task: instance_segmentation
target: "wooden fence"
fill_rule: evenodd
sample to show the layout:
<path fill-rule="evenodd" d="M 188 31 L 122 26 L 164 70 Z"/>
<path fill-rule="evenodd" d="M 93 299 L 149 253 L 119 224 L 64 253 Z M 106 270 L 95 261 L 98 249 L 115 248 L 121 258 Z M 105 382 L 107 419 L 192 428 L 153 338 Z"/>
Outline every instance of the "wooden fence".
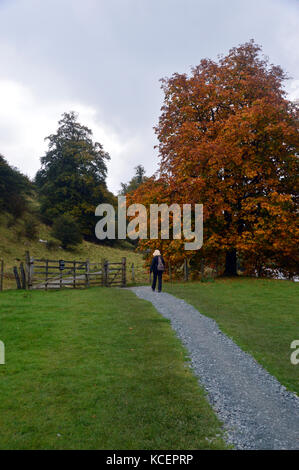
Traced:
<path fill-rule="evenodd" d="M 168 281 L 177 280 L 181 280 L 188 281 L 190 276 L 190 268 L 186 259 L 182 264 L 174 266 L 169 265 L 171 264 L 166 263 L 166 267 L 164 273 L 164 279 Z M 140 266 L 136 266 L 133 262 L 129 267 L 128 272 L 129 270 L 129 281 L 134 284 L 137 283 L 146 283 L 151 282 L 151 278 L 149 266 L 146 268 Z"/>
<path fill-rule="evenodd" d="M 41 289 L 82 288 L 97 286 L 109 287 L 113 286 L 126 287 L 127 283 L 126 268 L 126 258 L 122 258 L 122 262 L 110 262 L 104 259 L 100 262 L 96 262 L 71 260 L 64 260 L 40 259 L 31 257 L 27 251 L 25 266 L 21 262 L 19 268 L 15 266 L 13 270 L 18 289 Z"/>
<path fill-rule="evenodd" d="M 104 286 L 109 287 L 113 286 L 126 287 L 128 282 L 134 284 L 148 284 L 150 281 L 149 266 L 146 268 L 138 263 L 127 265 L 126 258 L 122 258 L 121 262 L 111 262 L 107 260 L 103 260 L 99 262 L 82 261 L 74 260 L 68 261 L 64 260 L 36 259 L 30 256 L 27 251 L 25 262 L 21 262 L 18 266 L 11 267 L 5 271 L 3 261 L 0 260 L 0 292 L 4 288 L 12 288 L 16 285 L 18 289 L 40 289 L 79 288 L 86 288 L 94 286 Z M 217 277 L 219 271 L 205 266 L 203 261 L 199 270 L 194 270 L 185 259 L 183 263 L 172 265 L 166 262 L 166 268 L 163 277 L 165 281 L 188 281 L 194 279 L 201 279 Z"/>
<path fill-rule="evenodd" d="M 191 280 L 200 280 L 213 279 L 219 275 L 218 267 L 217 266 L 213 268 L 205 264 L 205 260 L 201 260 L 200 266 L 194 267 L 190 266 L 188 260 L 184 258 L 184 261 L 180 263 L 173 265 L 166 261 L 166 265 L 165 270 L 163 275 L 163 279 L 167 282 L 178 281 L 182 281 L 187 282 Z M 130 282 L 135 283 L 143 283 L 147 284 L 151 279 L 149 271 L 149 262 L 147 268 L 143 268 L 139 266 L 135 266 L 134 263 L 129 267 L 129 274 L 128 274 Z"/>
<path fill-rule="evenodd" d="M 206 264 L 204 259 L 202 259 L 200 265 L 195 267 L 194 266 L 190 266 L 188 260 L 184 259 L 183 263 L 172 265 L 168 264 L 167 268 L 165 272 L 168 281 L 178 280 L 186 282 L 190 280 L 202 280 L 213 279 L 219 276 L 219 271 L 218 266 L 212 267 Z"/>

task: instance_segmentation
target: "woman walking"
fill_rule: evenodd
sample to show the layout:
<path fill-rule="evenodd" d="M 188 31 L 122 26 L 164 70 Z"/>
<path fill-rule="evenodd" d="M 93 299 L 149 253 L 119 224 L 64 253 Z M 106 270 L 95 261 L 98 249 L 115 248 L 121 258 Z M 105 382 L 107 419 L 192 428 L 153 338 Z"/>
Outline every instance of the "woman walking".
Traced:
<path fill-rule="evenodd" d="M 158 279 L 158 292 L 161 292 L 162 288 L 162 278 L 163 272 L 165 269 L 165 263 L 163 258 L 159 250 L 155 250 L 153 254 L 153 258 L 150 269 L 150 273 L 153 273 L 153 275 L 152 290 L 155 291 L 157 279 Z"/>

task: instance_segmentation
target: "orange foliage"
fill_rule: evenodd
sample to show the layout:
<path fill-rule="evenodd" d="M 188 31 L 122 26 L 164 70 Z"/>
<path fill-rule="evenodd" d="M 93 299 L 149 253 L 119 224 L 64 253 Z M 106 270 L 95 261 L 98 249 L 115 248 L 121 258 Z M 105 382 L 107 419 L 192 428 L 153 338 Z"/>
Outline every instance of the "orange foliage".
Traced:
<path fill-rule="evenodd" d="M 274 66 L 260 56 L 261 48 L 252 41 L 232 50 L 217 62 L 205 59 L 193 69 L 191 75 L 175 74 L 170 78 L 161 80 L 165 96 L 162 111 L 156 131 L 159 140 L 160 174 L 139 187 L 131 196 L 131 202 L 152 203 L 204 203 L 204 244 L 200 252 L 184 252 L 182 242 L 178 240 L 141 241 L 142 247 L 157 247 L 163 250 L 165 258 L 174 263 L 181 261 L 186 255 L 193 263 L 203 257 L 212 264 L 218 259 L 224 259 L 228 252 L 235 252 L 249 273 L 257 269 L 260 275 L 268 264 L 291 275 L 298 271 L 298 218 L 298 107 L 286 99 L 282 86 L 286 77 L 280 67 Z"/>

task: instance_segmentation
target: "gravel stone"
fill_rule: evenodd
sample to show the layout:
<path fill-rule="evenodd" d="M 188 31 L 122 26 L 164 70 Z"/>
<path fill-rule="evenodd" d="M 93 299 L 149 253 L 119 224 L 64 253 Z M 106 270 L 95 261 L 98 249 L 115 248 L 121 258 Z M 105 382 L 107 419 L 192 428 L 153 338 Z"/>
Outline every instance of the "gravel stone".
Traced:
<path fill-rule="evenodd" d="M 226 441 L 237 449 L 299 449 L 299 399 L 296 394 L 288 391 L 249 354 L 243 351 L 226 335 L 219 328 L 214 320 L 201 314 L 190 304 L 167 293 L 152 292 L 151 288 L 146 286 L 130 288 L 138 297 L 150 301 L 159 313 L 171 321 L 171 325 L 189 353 L 192 368 L 200 383 L 207 392 L 209 402 L 224 425 Z"/>

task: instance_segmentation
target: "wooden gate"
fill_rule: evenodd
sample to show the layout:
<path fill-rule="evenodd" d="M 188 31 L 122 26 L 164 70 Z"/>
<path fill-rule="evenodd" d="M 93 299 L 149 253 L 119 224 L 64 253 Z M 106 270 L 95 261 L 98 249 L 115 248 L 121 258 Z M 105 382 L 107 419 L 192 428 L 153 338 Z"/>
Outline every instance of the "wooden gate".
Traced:
<path fill-rule="evenodd" d="M 98 286 L 109 287 L 113 286 L 126 287 L 126 258 L 122 258 L 122 262 L 111 262 L 104 260 L 98 263 L 97 262 L 70 260 L 35 259 L 26 252 L 26 267 L 27 289 L 48 289 L 71 288 L 86 288 L 94 286 Z"/>

